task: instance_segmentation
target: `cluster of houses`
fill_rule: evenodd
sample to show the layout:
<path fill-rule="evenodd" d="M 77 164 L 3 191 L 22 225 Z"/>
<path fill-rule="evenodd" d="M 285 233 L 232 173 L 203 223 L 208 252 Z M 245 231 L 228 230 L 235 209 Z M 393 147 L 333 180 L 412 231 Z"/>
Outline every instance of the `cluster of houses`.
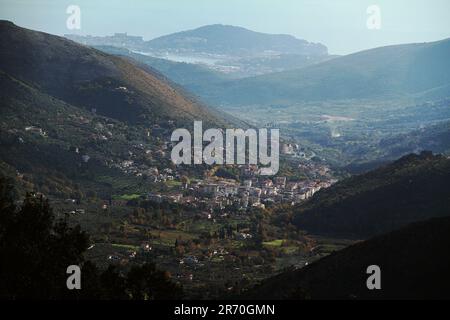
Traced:
<path fill-rule="evenodd" d="M 284 203 L 293 204 L 303 201 L 309 198 L 322 188 L 329 187 L 334 181 L 320 181 L 316 180 L 308 181 L 287 181 L 287 177 L 276 177 L 272 179 L 262 179 L 258 176 L 253 178 L 244 180 L 240 183 L 227 181 L 220 181 L 212 183 L 208 181 L 202 181 L 193 187 L 197 196 L 210 199 L 222 209 L 231 206 L 237 207 L 244 210 L 250 206 L 263 208 L 267 205 Z"/>
<path fill-rule="evenodd" d="M 165 201 L 185 204 L 203 209 L 207 212 L 220 211 L 229 209 L 240 210 L 245 210 L 251 207 L 256 207 L 263 208 L 275 204 L 288 204 L 293 205 L 306 200 L 311 197 L 319 190 L 331 186 L 336 180 L 330 179 L 293 181 L 289 181 L 286 177 L 265 178 L 261 176 L 253 175 L 239 182 L 235 180 L 210 178 L 193 182 L 193 183 L 181 185 L 179 189 L 166 194 L 152 193 L 148 194 L 148 199 L 152 201 L 160 203 Z M 252 168 L 248 166 L 244 166 L 243 171 L 248 171 L 252 172 Z"/>
<path fill-rule="evenodd" d="M 174 171 L 170 168 L 165 168 L 160 170 L 156 167 L 150 167 L 140 163 L 132 159 L 128 159 L 126 160 L 122 160 L 117 162 L 111 161 L 109 165 L 119 169 L 123 172 L 127 174 L 132 175 L 139 177 L 143 176 L 147 177 L 149 182 L 154 182 L 152 183 L 161 182 L 171 181 L 180 177 L 174 173 Z M 145 152 L 146 154 L 150 154 L 152 152 L 146 149 Z M 133 153 L 129 152 L 131 153 L 130 158 L 133 158 Z"/>

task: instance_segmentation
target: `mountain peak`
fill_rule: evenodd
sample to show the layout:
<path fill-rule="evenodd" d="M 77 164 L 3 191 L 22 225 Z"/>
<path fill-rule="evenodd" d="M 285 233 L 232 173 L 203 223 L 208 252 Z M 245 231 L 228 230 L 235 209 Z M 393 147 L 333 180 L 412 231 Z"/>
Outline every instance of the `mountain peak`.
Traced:
<path fill-rule="evenodd" d="M 222 30 L 243 30 L 252 31 L 243 27 L 231 25 L 223 24 L 217 23 L 219 24 L 216 24 L 204 25 L 194 29 L 192 30 L 202 30 L 200 29 L 208 30 L 206 29 L 215 30 L 213 29 Z"/>
<path fill-rule="evenodd" d="M 306 40 L 299 39 L 292 35 L 280 33 L 281 34 L 273 33 L 267 33 L 255 31 L 241 26 L 230 25 L 224 24 L 212 24 L 210 25 L 206 25 L 190 30 L 189 30 L 185 32 L 194 31 L 211 31 L 234 32 L 240 32 L 252 34 L 256 34 L 268 36 L 272 36 L 285 37 L 297 40 L 304 41 Z"/>
<path fill-rule="evenodd" d="M 327 49 L 324 45 L 312 43 L 295 37 L 291 35 L 281 34 L 269 34 L 253 31 L 242 27 L 229 25 L 217 24 L 202 26 L 198 28 L 166 35 L 152 40 L 148 42 L 148 47 L 154 50 L 169 51 L 182 51 L 196 53 L 219 54 L 245 54 L 254 55 L 269 51 L 282 54 L 321 55 L 327 55 Z"/>

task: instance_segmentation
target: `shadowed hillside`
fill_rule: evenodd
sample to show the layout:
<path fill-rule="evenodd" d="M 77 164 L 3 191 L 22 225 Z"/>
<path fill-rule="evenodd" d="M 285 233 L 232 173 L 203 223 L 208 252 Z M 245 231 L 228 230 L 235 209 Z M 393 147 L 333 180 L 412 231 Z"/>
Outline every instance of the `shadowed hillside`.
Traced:
<path fill-rule="evenodd" d="M 448 184 L 450 177 L 450 159 L 439 155 L 435 156 L 428 152 L 423 152 L 419 155 L 410 154 L 392 163 L 370 172 L 343 180 L 329 188 L 319 192 L 309 201 L 294 209 L 295 214 L 294 222 L 300 229 L 304 229 L 312 233 L 327 234 L 346 237 L 367 238 L 371 236 L 393 230 L 409 223 L 433 217 L 450 215 L 450 209 L 448 205 L 450 198 L 450 188 Z"/>
<path fill-rule="evenodd" d="M 450 257 L 447 253 L 450 240 L 450 217 L 444 217 L 416 223 L 393 232 L 354 245 L 335 253 L 299 270 L 289 271 L 264 281 L 258 286 L 242 297 L 246 299 L 446 299 L 450 298 L 450 293 L 448 289 L 450 285 Z M 381 270 L 381 290 L 367 290 L 366 281 L 369 276 L 365 271 L 369 265 L 378 265 Z"/>

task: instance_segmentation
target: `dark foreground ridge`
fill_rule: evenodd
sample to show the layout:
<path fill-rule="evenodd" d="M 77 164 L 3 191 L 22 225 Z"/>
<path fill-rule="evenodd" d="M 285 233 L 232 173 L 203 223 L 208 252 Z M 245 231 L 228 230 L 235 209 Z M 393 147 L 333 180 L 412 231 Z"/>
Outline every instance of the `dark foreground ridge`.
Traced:
<path fill-rule="evenodd" d="M 244 299 L 449 299 L 450 273 L 450 257 L 447 253 L 450 242 L 450 217 L 444 217 L 416 223 L 396 231 L 354 245 L 333 254 L 299 270 L 288 271 L 265 281 L 245 295 Z M 369 276 L 365 271 L 369 265 L 378 265 L 381 270 L 381 290 L 367 290 L 366 281 Z"/>

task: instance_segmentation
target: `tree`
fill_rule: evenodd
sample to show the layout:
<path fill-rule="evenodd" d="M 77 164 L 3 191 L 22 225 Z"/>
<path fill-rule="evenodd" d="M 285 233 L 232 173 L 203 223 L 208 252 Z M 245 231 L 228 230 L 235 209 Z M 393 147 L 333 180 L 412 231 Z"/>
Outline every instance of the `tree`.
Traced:
<path fill-rule="evenodd" d="M 83 255 L 89 244 L 89 237 L 79 226 L 69 227 L 65 220 L 56 219 L 48 201 L 41 196 L 37 196 L 31 193 L 27 194 L 20 209 L 14 205 L 14 193 L 13 185 L 8 181 L 0 177 L 0 299 L 158 299 L 175 299 L 182 296 L 182 288 L 171 282 L 169 274 L 159 270 L 151 263 L 146 263 L 141 266 L 133 266 L 128 274 L 123 275 L 119 270 L 111 266 L 101 273 L 96 265 L 90 261 L 84 261 Z M 80 265 L 82 270 L 82 290 L 68 290 L 66 286 L 67 275 L 66 270 L 69 265 Z"/>
<path fill-rule="evenodd" d="M 184 175 L 181 177 L 181 181 L 183 185 L 187 185 L 185 184 L 189 185 L 190 184 L 190 180 L 188 176 Z"/>
<path fill-rule="evenodd" d="M 129 272 L 127 278 L 127 286 L 131 299 L 136 300 L 163 300 L 180 299 L 182 296 L 182 292 L 180 287 L 170 281 L 170 275 L 169 273 L 157 270 L 153 264 L 145 264 L 141 266 L 133 266 Z"/>
<path fill-rule="evenodd" d="M 12 198 L 4 195 L 8 194 L 3 192 L 0 201 L 1 215 L 0 224 L 0 284 L 0 297 L 9 299 L 26 298 L 52 299 L 65 297 L 69 292 L 66 287 L 66 270 L 69 265 L 81 265 L 83 261 L 83 252 L 88 248 L 88 237 L 78 226 L 71 228 L 62 220 L 56 220 L 48 202 L 42 196 L 38 197 L 33 194 L 27 194 L 22 206 L 19 211 L 14 207 Z M 8 189 L 8 185 L 4 186 L 4 181 L 0 181 L 1 190 Z"/>

